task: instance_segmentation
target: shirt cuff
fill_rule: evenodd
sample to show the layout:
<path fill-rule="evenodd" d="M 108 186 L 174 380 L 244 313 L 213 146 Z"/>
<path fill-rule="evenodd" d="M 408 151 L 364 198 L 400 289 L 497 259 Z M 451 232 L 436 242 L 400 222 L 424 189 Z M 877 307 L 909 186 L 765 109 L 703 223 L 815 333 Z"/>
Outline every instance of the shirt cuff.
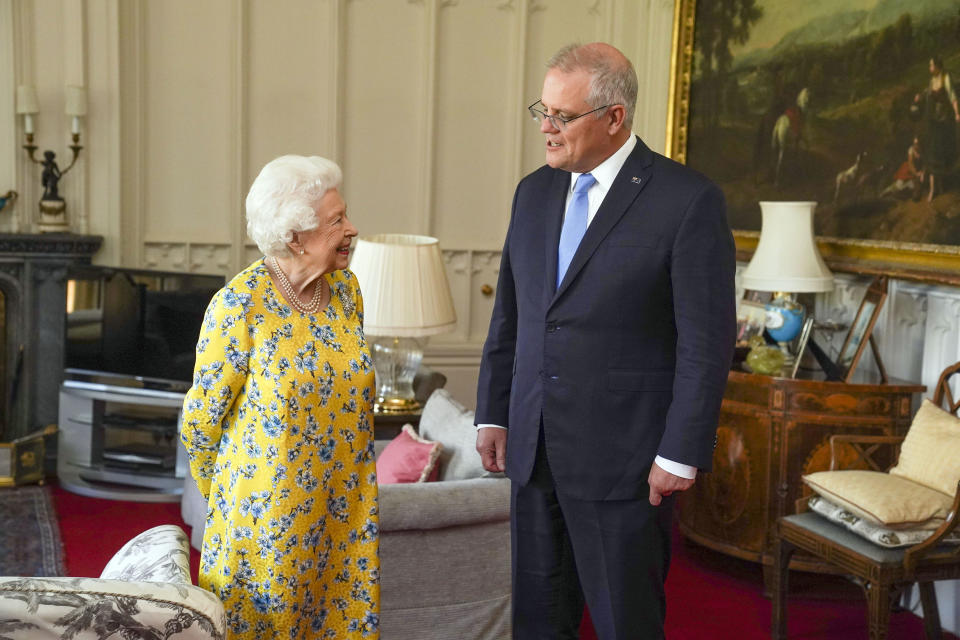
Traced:
<path fill-rule="evenodd" d="M 488 424 L 484 423 L 482 424 L 477 424 L 476 427 L 477 430 L 485 428 L 494 428 L 499 429 L 506 430 L 506 427 L 494 424 Z"/>
<path fill-rule="evenodd" d="M 695 479 L 697 474 L 697 467 L 692 466 L 665 459 L 658 455 L 655 458 L 654 462 L 665 471 L 674 475 L 687 479 Z"/>

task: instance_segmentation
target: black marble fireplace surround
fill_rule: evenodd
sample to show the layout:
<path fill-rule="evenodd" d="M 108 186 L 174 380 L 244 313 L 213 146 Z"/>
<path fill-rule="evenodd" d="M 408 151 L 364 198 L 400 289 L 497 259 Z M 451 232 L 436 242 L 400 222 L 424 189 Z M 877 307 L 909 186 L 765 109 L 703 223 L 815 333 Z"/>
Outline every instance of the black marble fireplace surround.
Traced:
<path fill-rule="evenodd" d="M 58 422 L 58 395 L 64 369 L 65 314 L 67 273 L 71 266 L 89 263 L 102 244 L 102 236 L 67 234 L 0 234 L 0 359 L 0 441 L 8 441 Z"/>

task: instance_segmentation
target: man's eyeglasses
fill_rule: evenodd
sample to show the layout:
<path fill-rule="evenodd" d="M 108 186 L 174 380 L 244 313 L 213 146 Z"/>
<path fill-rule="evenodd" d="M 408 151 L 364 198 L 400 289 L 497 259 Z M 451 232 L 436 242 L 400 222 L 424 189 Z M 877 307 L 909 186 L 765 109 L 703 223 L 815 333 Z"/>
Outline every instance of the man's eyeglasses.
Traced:
<path fill-rule="evenodd" d="M 527 108 L 532 117 L 540 124 L 545 120 L 549 120 L 552 127 L 556 129 L 563 129 L 571 122 L 577 119 L 615 105 L 615 103 L 602 106 L 582 114 L 567 118 L 557 115 L 550 115 L 541 109 L 535 108 L 538 104 L 543 107 L 541 100 L 538 100 Z"/>

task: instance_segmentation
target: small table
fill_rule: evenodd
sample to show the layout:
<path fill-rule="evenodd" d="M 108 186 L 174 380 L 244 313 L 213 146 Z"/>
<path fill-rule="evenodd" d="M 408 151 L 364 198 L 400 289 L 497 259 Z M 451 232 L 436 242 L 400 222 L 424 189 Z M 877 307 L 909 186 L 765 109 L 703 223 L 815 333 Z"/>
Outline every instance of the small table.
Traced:
<path fill-rule="evenodd" d="M 401 432 L 403 425 L 409 423 L 417 431 L 422 411 L 418 411 L 409 413 L 388 413 L 374 412 L 374 431 L 375 439 L 380 440 L 389 440 L 394 438 Z"/>

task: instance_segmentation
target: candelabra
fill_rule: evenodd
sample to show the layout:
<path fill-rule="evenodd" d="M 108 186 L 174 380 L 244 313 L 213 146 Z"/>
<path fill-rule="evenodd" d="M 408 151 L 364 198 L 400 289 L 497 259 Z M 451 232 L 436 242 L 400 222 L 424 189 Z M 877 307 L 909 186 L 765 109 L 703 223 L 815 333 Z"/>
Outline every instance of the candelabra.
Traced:
<path fill-rule="evenodd" d="M 65 169 L 60 169 L 55 159 L 56 153 L 49 150 L 43 151 L 43 159 L 38 159 L 35 154 L 38 148 L 34 143 L 34 133 L 33 116 L 40 111 L 35 89 L 32 85 L 20 85 L 17 90 L 17 113 L 24 116 L 25 149 L 31 161 L 43 167 L 41 178 L 43 194 L 39 203 L 40 219 L 38 227 L 41 232 L 69 232 L 69 227 L 66 214 L 66 203 L 59 193 L 59 180 L 73 168 L 83 148 L 80 144 L 80 118 L 87 113 L 85 88 L 76 86 L 67 86 L 65 94 L 66 100 L 65 114 L 72 117 L 72 127 L 71 132 L 72 144 L 68 146 L 72 153 L 71 161 Z"/>

